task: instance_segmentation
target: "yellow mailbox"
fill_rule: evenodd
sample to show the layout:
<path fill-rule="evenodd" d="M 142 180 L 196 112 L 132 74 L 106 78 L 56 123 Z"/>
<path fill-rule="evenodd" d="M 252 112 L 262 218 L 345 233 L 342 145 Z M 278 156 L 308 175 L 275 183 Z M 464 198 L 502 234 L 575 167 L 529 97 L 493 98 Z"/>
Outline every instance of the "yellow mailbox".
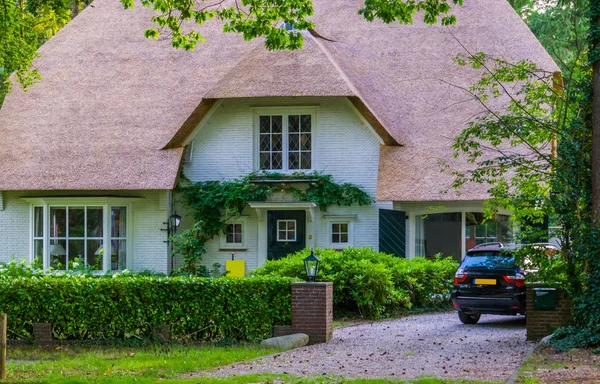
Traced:
<path fill-rule="evenodd" d="M 228 277 L 241 278 L 245 277 L 245 261 L 243 260 L 227 260 L 226 263 L 226 272 L 227 272 L 226 276 Z"/>

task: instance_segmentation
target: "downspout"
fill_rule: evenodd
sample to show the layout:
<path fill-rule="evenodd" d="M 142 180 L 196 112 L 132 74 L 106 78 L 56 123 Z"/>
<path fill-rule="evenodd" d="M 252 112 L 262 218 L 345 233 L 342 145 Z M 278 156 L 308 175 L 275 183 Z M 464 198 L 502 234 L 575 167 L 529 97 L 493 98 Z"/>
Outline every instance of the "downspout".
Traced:
<path fill-rule="evenodd" d="M 174 214 L 174 209 L 175 203 L 174 198 L 175 194 L 174 194 L 173 190 L 167 190 L 167 222 L 169 222 L 169 218 Z M 169 258 L 168 275 L 170 275 L 174 268 L 174 258 L 172 245 L 168 238 L 167 247 L 167 257 Z"/>

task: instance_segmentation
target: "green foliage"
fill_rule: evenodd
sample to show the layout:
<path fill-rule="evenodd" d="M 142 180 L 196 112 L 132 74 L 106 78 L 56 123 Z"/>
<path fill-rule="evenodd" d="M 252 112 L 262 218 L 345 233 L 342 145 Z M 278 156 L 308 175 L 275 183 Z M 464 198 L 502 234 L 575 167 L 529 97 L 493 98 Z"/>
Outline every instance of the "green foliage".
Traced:
<path fill-rule="evenodd" d="M 300 49 L 303 44 L 302 32 L 316 28 L 310 18 L 314 12 L 312 1 L 308 0 L 240 0 L 231 5 L 224 5 L 223 1 L 210 2 L 205 0 L 198 1 L 178 0 L 141 0 L 142 5 L 152 9 L 158 14 L 151 19 L 158 27 L 145 30 L 145 37 L 157 39 L 165 29 L 170 35 L 174 47 L 192 50 L 205 39 L 198 30 L 194 29 L 194 24 L 200 27 L 215 18 L 222 23 L 224 32 L 240 33 L 246 41 L 264 36 L 265 46 L 271 50 L 291 50 Z M 379 19 L 386 23 L 397 22 L 410 25 L 416 13 L 422 11 L 425 23 L 434 24 L 439 22 L 443 25 L 450 25 L 456 23 L 456 16 L 449 14 L 453 5 L 462 5 L 463 0 L 365 0 L 363 8 L 357 11 L 369 21 Z M 120 0 L 126 10 L 134 7 L 134 0 Z M 286 23 L 287 28 L 279 28 L 282 22 Z"/>
<path fill-rule="evenodd" d="M 316 249 L 315 253 L 321 260 L 318 281 L 332 281 L 334 288 L 334 309 L 339 312 L 354 311 L 368 317 L 382 317 L 389 316 L 395 312 L 411 309 L 447 305 L 453 277 L 458 265 L 452 258 L 428 260 L 423 258 L 405 259 L 374 251 L 370 248 L 347 248 L 340 252 L 329 249 Z M 252 272 L 256 276 L 279 276 L 306 279 L 306 272 L 304 268 L 303 259 L 309 255 L 310 250 L 305 250 L 276 261 L 269 261 L 262 267 Z"/>
<path fill-rule="evenodd" d="M 7 313 L 12 336 L 21 339 L 30 339 L 32 335 L 32 323 L 48 322 L 53 324 L 55 336 L 59 339 L 83 340 L 92 339 L 150 338 L 152 326 L 169 325 L 174 336 L 184 340 L 212 341 L 226 338 L 237 340 L 254 340 L 269 337 L 274 324 L 288 324 L 291 320 L 291 279 L 268 277 L 241 279 L 219 279 L 114 275 L 110 277 L 96 278 L 72 275 L 61 276 L 5 277 L 0 275 L 0 312 Z"/>
<path fill-rule="evenodd" d="M 0 106 L 6 93 L 10 92 L 11 86 L 9 76 L 14 73 L 16 80 L 25 90 L 40 79 L 39 71 L 31 64 L 38 55 L 37 48 L 52 36 L 70 20 L 70 10 L 68 2 L 64 0 L 45 0 L 18 1 L 0 0 Z"/>
<path fill-rule="evenodd" d="M 447 14 L 451 11 L 451 4 L 458 5 L 462 5 L 464 0 L 413 0 L 403 1 L 381 0 L 365 0 L 365 7 L 358 12 L 364 16 L 366 20 L 371 21 L 375 19 L 380 19 L 385 23 L 391 23 L 397 21 L 403 24 L 411 24 L 416 12 L 423 12 L 425 24 L 434 24 L 438 23 L 438 18 L 441 17 L 440 21 L 442 25 L 453 25 L 456 21 L 456 16 Z"/>
<path fill-rule="evenodd" d="M 201 257 L 206 251 L 205 243 L 225 230 L 227 221 L 232 218 L 239 217 L 250 201 L 266 201 L 273 192 L 280 191 L 291 194 L 299 201 L 313 201 L 324 213 L 331 205 L 349 206 L 354 204 L 365 205 L 370 205 L 374 201 L 366 192 L 362 191 L 359 187 L 349 183 L 338 184 L 334 182 L 332 176 L 322 174 L 317 172 L 307 173 L 298 172 L 289 174 L 254 172 L 243 178 L 229 181 L 214 181 L 191 183 L 185 181 L 177 187 L 177 191 L 181 196 L 186 205 L 192 209 L 196 223 L 193 228 L 179 235 L 172 237 L 174 255 L 182 254 L 186 263 L 181 273 L 186 274 L 194 274 Z M 297 187 L 285 182 L 290 180 L 299 181 L 305 181 L 306 187 Z"/>
<path fill-rule="evenodd" d="M 7 368 L 7 374 L 11 384 L 22 383 L 49 383 L 56 384 L 79 383 L 108 384 L 160 384 L 207 383 L 207 378 L 182 380 L 181 375 L 188 373 L 194 373 L 275 353 L 279 351 L 248 343 L 233 346 L 199 345 L 156 344 L 149 342 L 136 344 L 132 342 L 125 346 L 92 346 L 88 347 L 63 345 L 59 348 L 9 347 L 8 352 L 10 363 Z M 228 378 L 218 382 L 224 383 L 232 381 Z M 255 380 L 248 383 L 265 381 Z"/>
<path fill-rule="evenodd" d="M 523 225 L 525 238 L 534 223 L 539 223 L 546 217 L 552 218 L 554 226 L 560 228 L 554 235 L 561 239 L 562 249 L 560 256 L 550 258 L 534 254 L 531 261 L 540 268 L 540 278 L 565 288 L 574 300 L 573 312 L 577 326 L 560 330 L 553 339 L 558 348 L 600 346 L 600 227 L 592 209 L 592 145 L 592 115 L 600 112 L 594 110 L 591 65 L 598 60 L 600 1 L 561 1 L 529 14 L 525 18 L 563 69 L 565 77 L 564 88 L 549 74 L 541 72 L 531 62 L 505 63 L 480 54 L 473 55 L 458 64 L 467 64 L 484 71 L 483 79 L 468 90 L 483 105 L 494 98 L 507 101 L 510 108 L 503 110 L 489 108 L 487 113 L 475 121 L 455 140 L 454 148 L 458 154 L 465 155 L 476 166 L 467 173 L 457 173 L 457 187 L 467 181 L 490 183 L 492 198 L 487 204 L 490 216 L 501 206 L 507 207 L 517 214 L 513 217 Z M 551 24 L 544 24 L 548 18 L 556 18 Z"/>
<path fill-rule="evenodd" d="M 206 267 L 198 265 L 202 258 L 202 254 L 206 252 L 206 250 L 202 236 L 202 220 L 193 225 L 193 227 L 176 236 L 171 236 L 170 241 L 172 245 L 172 255 L 183 255 L 184 266 L 177 270 L 172 272 L 172 275 L 177 276 L 181 275 L 194 276 L 209 277 Z"/>

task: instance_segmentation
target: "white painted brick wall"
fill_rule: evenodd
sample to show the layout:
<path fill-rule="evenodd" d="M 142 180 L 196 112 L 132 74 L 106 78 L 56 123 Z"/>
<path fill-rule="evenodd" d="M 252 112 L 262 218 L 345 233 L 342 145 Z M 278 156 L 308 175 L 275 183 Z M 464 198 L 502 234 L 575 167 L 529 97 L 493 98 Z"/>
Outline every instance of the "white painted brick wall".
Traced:
<path fill-rule="evenodd" d="M 160 201 L 159 197 L 168 191 L 109 191 L 103 192 L 91 191 L 31 192 L 4 192 L 5 210 L 0 211 L 0 261 L 8 261 L 14 256 L 18 259 L 30 260 L 30 204 L 22 200 L 21 197 L 42 196 L 48 197 L 55 196 L 104 196 L 143 197 L 143 199 L 133 204 L 133 217 L 129 215 L 128 220 L 133 219 L 133 234 L 130 238 L 133 242 L 133 270 L 151 269 L 160 272 L 167 273 L 169 264 L 168 249 L 166 242 L 166 232 L 160 230 L 167 219 L 168 213 L 165 198 Z"/>
<path fill-rule="evenodd" d="M 12 257 L 29 260 L 29 244 L 30 226 L 29 222 L 30 212 L 30 205 L 24 201 L 18 198 L 22 195 L 17 192 L 4 192 L 4 210 L 0 211 L 0 261 L 6 262 L 11 260 Z"/>
<path fill-rule="evenodd" d="M 364 124 L 343 98 L 278 98 L 225 100 L 194 139 L 194 148 L 192 162 L 184 165 L 184 174 L 193 181 L 224 180 L 242 177 L 254 170 L 254 146 L 253 107 L 264 106 L 301 105 L 299 106 L 318 105 L 317 125 L 314 129 L 315 170 L 332 175 L 337 182 L 349 182 L 358 185 L 375 198 L 378 173 L 380 142 L 373 132 Z M 357 214 L 354 229 L 354 246 L 370 246 L 378 250 L 378 242 L 379 208 L 392 209 L 392 202 L 381 202 L 370 206 L 330 207 L 327 214 Z M 236 258 L 246 260 L 248 270 L 258 267 L 257 218 L 252 209 L 248 209 L 250 230 L 248 252 L 236 252 Z M 328 243 L 326 221 L 321 211 L 315 215 L 315 247 L 327 247 Z M 215 261 L 224 264 L 230 257 L 230 252 L 218 252 L 219 241 L 216 239 L 208 245 L 208 252 L 202 263 L 210 267 Z M 189 217 L 185 217 L 182 228 L 189 228 L 194 221 Z M 176 267 L 182 263 L 179 258 L 176 263 Z M 178 211 L 183 212 L 183 207 L 179 205 Z"/>

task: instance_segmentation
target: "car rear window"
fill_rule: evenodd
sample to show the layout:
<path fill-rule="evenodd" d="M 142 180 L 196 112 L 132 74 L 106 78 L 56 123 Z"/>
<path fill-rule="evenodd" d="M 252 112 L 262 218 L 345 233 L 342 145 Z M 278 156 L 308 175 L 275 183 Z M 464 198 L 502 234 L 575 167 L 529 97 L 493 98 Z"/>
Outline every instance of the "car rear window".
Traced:
<path fill-rule="evenodd" d="M 471 253 L 466 256 L 461 266 L 463 269 L 484 268 L 490 269 L 503 268 L 515 268 L 514 257 L 494 251 L 482 251 L 484 252 Z"/>

